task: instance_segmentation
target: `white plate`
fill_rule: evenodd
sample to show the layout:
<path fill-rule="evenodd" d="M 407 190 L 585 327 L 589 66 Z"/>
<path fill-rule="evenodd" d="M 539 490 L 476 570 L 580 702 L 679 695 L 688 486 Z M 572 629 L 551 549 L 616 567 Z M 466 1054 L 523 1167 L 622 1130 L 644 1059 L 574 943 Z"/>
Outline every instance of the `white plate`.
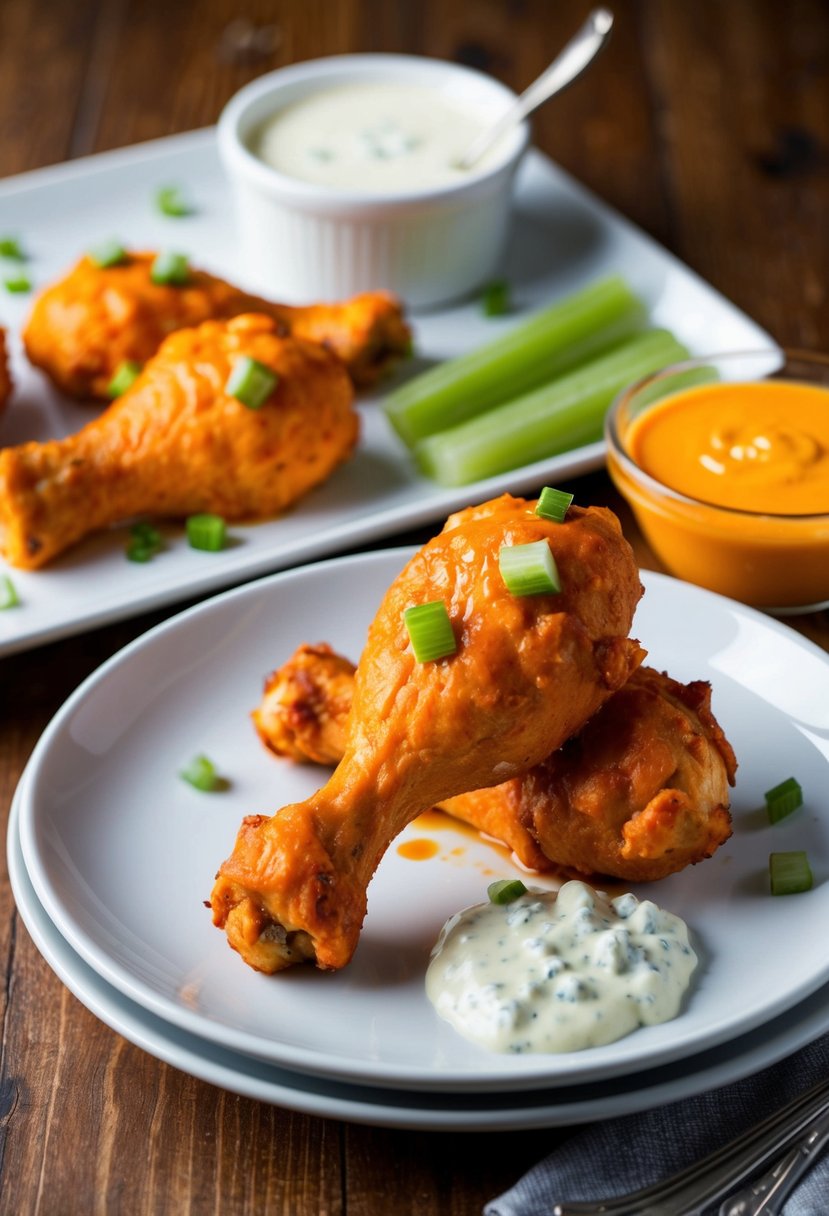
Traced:
<path fill-rule="evenodd" d="M 444 490 L 417 475 L 376 403 L 363 404 L 363 436 L 354 459 L 282 518 L 254 527 L 233 527 L 236 544 L 217 555 L 189 550 L 178 527 L 167 528 L 168 549 L 146 566 L 124 559 L 125 535 L 122 529 L 91 538 L 40 572 L 11 572 L 22 602 L 21 609 L 0 614 L 0 655 L 348 548 L 445 516 L 452 510 L 506 489 L 516 492 L 564 479 L 600 464 L 604 448 L 600 442 L 460 490 Z M 236 281 L 240 279 L 230 197 L 217 157 L 214 132 L 208 130 L 86 159 L 0 183 L 0 233 L 18 233 L 33 258 L 28 268 L 37 287 L 61 275 L 83 251 L 113 233 L 134 247 L 172 247 L 189 253 L 198 263 Z M 669 326 L 697 354 L 769 344 L 765 333 L 682 264 L 536 153 L 529 158 L 519 178 L 513 241 L 506 266 L 520 310 L 525 313 L 612 270 L 624 273 L 652 307 L 655 322 Z M 24 359 L 14 338 L 13 371 L 18 388 L 0 424 L 0 444 L 60 436 L 76 430 L 98 412 L 94 408 L 62 399 Z M 428 361 L 456 355 L 491 338 L 515 320 L 486 320 L 476 302 L 416 318 L 415 330 L 417 351 Z M 171 182 L 183 184 L 199 209 L 193 218 L 174 220 L 156 214 L 151 201 L 157 186 Z M 0 293 L 0 318 L 17 334 L 31 306 L 30 299 Z"/>
<path fill-rule="evenodd" d="M 100 1020 L 151 1055 L 195 1077 L 244 1096 L 313 1115 L 389 1127 L 440 1131 L 516 1130 L 574 1124 L 634 1113 L 698 1094 L 748 1076 L 794 1052 L 829 1029 L 829 992 L 824 988 L 761 1029 L 687 1061 L 637 1073 L 634 1077 L 533 1093 L 452 1095 L 364 1088 L 299 1074 L 218 1047 L 169 1024 L 123 996 L 82 961 L 54 926 L 38 900 L 25 869 L 18 833 L 19 804 L 25 777 L 20 780 L 9 819 L 7 856 L 10 880 L 20 915 L 41 954 L 66 986 Z"/>
<path fill-rule="evenodd" d="M 36 746 L 21 811 L 21 841 L 30 877 L 48 914 L 78 953 L 111 984 L 158 1016 L 211 1041 L 291 1068 L 360 1083 L 410 1088 L 522 1089 L 597 1080 L 684 1057 L 751 1030 L 807 996 L 829 978 L 829 949 L 814 929 L 829 917 L 829 658 L 798 634 L 753 610 L 672 579 L 648 573 L 635 627 L 656 667 L 668 667 L 678 679 L 711 678 L 716 711 L 742 764 L 734 801 L 735 837 L 710 860 L 647 890 L 689 923 L 703 959 L 687 1010 L 674 1022 L 641 1030 L 615 1044 L 562 1056 L 499 1056 L 465 1043 L 430 1007 L 422 984 L 429 951 L 445 918 L 484 897 L 488 880 L 512 870 L 503 854 L 458 829 L 433 834 L 441 848 L 431 861 L 406 861 L 392 846 L 372 882 L 364 934 L 352 963 L 337 975 L 299 967 L 272 978 L 250 971 L 227 946 L 203 905 L 219 862 L 229 853 L 243 814 L 274 810 L 311 793 L 321 781 L 320 770 L 277 760 L 263 749 L 247 720 L 264 674 L 285 659 L 299 642 L 326 639 L 346 654 L 359 656 L 374 608 L 407 555 L 395 550 L 320 563 L 229 592 L 158 627 L 114 657 L 75 691 Z M 807 848 L 815 870 L 817 889 L 796 897 L 774 899 L 767 893 L 767 853 L 786 848 Z M 806 791 L 806 807 L 773 829 L 764 822 L 762 792 L 793 773 Z M 201 795 L 177 778 L 177 771 L 198 751 L 208 754 L 233 784 L 225 795 Z"/>

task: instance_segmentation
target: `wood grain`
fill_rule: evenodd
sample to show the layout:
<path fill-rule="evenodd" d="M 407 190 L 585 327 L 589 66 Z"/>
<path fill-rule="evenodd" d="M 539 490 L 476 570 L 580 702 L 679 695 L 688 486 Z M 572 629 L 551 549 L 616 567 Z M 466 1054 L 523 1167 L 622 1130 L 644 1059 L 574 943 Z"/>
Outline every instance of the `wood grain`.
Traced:
<path fill-rule="evenodd" d="M 477 1216 L 484 1203 L 569 1133 L 563 1129 L 487 1136 L 406 1133 L 312 1118 L 237 1097 L 181 1074 L 118 1037 L 83 1008 L 44 964 L 15 913 L 4 864 L 0 862 L 0 1214 L 282 1214 L 292 1216 Z M 733 0 L 726 6 L 714 0 L 616 0 L 617 30 L 610 48 L 587 76 L 536 118 L 536 141 L 568 170 L 672 249 L 786 343 L 826 347 L 829 341 L 825 270 L 829 254 L 829 20 L 823 0 Z M 463 5 L 427 0 L 168 0 L 3 0 L 0 45 L 0 172 L 7 175 L 69 157 L 210 124 L 233 92 L 260 72 L 300 59 L 347 51 L 384 50 L 443 56 L 478 66 L 520 89 L 541 69 L 589 11 L 585 0 L 468 0 Z M 0 809 L 4 821 L 19 774 L 45 724 L 72 689 L 104 659 L 170 612 L 158 612 L 0 661 Z M 573 483 L 579 498 L 618 508 L 642 566 L 657 565 L 602 471 Z M 829 650 L 829 619 L 818 613 L 796 622 L 805 634 Z"/>

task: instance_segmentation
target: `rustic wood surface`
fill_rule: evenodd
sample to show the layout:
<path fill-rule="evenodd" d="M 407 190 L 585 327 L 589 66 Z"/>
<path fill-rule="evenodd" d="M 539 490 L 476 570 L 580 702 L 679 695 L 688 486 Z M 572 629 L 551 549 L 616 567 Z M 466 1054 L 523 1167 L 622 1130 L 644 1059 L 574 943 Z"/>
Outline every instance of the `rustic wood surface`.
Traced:
<path fill-rule="evenodd" d="M 299 1115 L 224 1093 L 162 1064 L 106 1029 L 63 987 L 36 951 L 19 919 L 0 862 L 0 1020 L 0 1213 L 67 1213 L 283 1213 L 287 1216 L 470 1216 L 569 1132 L 557 1130 L 491 1136 L 426 1134 L 373 1129 Z M 587 77 L 537 118 L 535 141 L 561 164 L 671 249 L 789 346 L 829 347 L 829 11 L 824 0 L 614 0 L 618 26 L 611 47 Z M 516 88 L 529 83 L 588 12 L 585 0 L 111 0 L 3 0 L 0 4 L 0 176 L 214 122 L 226 99 L 251 77 L 293 61 L 336 52 L 376 50 L 413 52 L 455 59 L 486 69 Z M 43 727 L 78 682 L 115 651 L 169 613 L 158 612 L 0 661 L 0 811 L 4 820 L 19 775 Z M 596 473 L 575 484 L 579 499 L 619 504 L 605 474 Z M 793 623 L 829 650 L 828 616 L 819 613 Z M 626 512 L 622 515 L 643 566 L 656 566 Z"/>

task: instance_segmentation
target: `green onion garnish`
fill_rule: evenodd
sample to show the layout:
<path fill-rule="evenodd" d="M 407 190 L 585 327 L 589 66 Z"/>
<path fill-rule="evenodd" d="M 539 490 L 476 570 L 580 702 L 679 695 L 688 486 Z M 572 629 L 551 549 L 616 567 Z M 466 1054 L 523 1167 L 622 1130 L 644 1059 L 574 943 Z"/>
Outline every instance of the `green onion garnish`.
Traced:
<path fill-rule="evenodd" d="M 521 597 L 542 594 L 560 593 L 561 586 L 556 564 L 547 540 L 518 545 L 502 545 L 499 551 L 499 567 L 504 582 L 511 594 Z"/>
<path fill-rule="evenodd" d="M 493 882 L 488 886 L 487 891 L 490 901 L 497 905 L 507 905 L 526 893 L 527 889 L 524 883 L 519 879 L 503 879 Z"/>
<path fill-rule="evenodd" d="M 278 383 L 278 375 L 264 364 L 248 356 L 242 356 L 236 359 L 225 386 L 225 391 L 250 409 L 258 409 L 263 405 Z"/>
<path fill-rule="evenodd" d="M 785 895 L 804 892 L 813 887 L 813 877 L 805 850 L 786 852 L 771 853 L 769 857 L 769 870 L 771 891 L 772 895 Z"/>
<path fill-rule="evenodd" d="M 20 605 L 19 597 L 15 587 L 10 577 L 4 574 L 0 578 L 0 610 L 5 610 Z"/>
<path fill-rule="evenodd" d="M 113 399 L 121 396 L 130 388 L 141 373 L 142 367 L 140 363 L 130 360 L 125 360 L 119 364 L 107 387 L 107 395 Z"/>
<path fill-rule="evenodd" d="M 196 755 L 179 774 L 181 779 L 202 792 L 212 792 L 228 788 L 228 782 L 217 774 L 214 764 L 205 755 Z"/>
<path fill-rule="evenodd" d="M 100 268 L 107 268 L 122 264 L 127 260 L 127 253 L 125 247 L 115 239 L 111 239 L 102 243 L 88 251 L 89 258 Z"/>
<path fill-rule="evenodd" d="M 157 255 L 151 267 L 150 275 L 152 282 L 158 285 L 169 285 L 180 286 L 188 283 L 190 276 L 189 262 L 186 255 L 172 252 L 162 252 Z"/>
<path fill-rule="evenodd" d="M 404 623 L 408 632 L 414 654 L 417 661 L 423 663 L 446 657 L 456 652 L 457 645 L 452 626 L 445 604 L 441 599 L 407 608 L 404 612 Z"/>
<path fill-rule="evenodd" d="M 19 294 L 29 292 L 32 286 L 31 281 L 25 276 L 19 276 L 4 278 L 4 286 L 7 291 L 14 294 Z"/>
<path fill-rule="evenodd" d="M 141 563 L 149 561 L 163 546 L 163 539 L 160 532 L 149 523 L 142 522 L 133 526 L 130 533 L 131 539 L 126 551 L 126 555 L 129 560 Z"/>
<path fill-rule="evenodd" d="M 21 262 L 28 260 L 27 256 L 16 238 L 8 237 L 2 237 L 0 240 L 0 258 Z"/>
<path fill-rule="evenodd" d="M 539 497 L 535 510 L 537 516 L 556 522 L 563 522 L 567 512 L 573 500 L 573 494 L 548 487 L 544 487 Z"/>
<path fill-rule="evenodd" d="M 803 796 L 801 787 L 795 779 L 791 777 L 764 793 L 768 816 L 771 823 L 775 823 L 789 815 L 803 804 Z"/>
<path fill-rule="evenodd" d="M 499 316 L 504 315 L 509 311 L 510 303 L 510 289 L 507 280 L 500 279 L 489 283 L 484 290 L 482 300 L 482 308 L 485 316 Z"/>
<path fill-rule="evenodd" d="M 224 547 L 226 535 L 225 521 L 222 517 L 213 514 L 203 513 L 190 516 L 185 520 L 186 532 L 189 545 L 194 549 L 217 552 Z"/>
<path fill-rule="evenodd" d="M 156 194 L 155 201 L 158 210 L 167 217 L 180 218 L 190 215 L 193 210 L 180 188 L 175 186 L 167 186 L 159 189 Z"/>

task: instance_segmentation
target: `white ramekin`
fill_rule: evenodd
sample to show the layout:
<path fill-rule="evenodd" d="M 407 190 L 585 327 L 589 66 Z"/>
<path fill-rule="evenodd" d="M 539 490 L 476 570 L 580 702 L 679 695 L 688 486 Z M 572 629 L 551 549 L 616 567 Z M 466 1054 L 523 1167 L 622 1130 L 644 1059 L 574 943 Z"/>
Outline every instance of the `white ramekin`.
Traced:
<path fill-rule="evenodd" d="M 446 96 L 479 106 L 484 115 L 497 117 L 516 96 L 506 86 L 476 71 L 446 62 L 404 55 L 366 54 L 332 57 L 304 62 L 267 74 L 242 89 L 225 107 L 218 125 L 220 153 L 234 192 L 242 254 L 247 276 L 264 294 L 290 302 L 343 298 L 361 291 L 385 289 L 395 292 L 410 308 L 425 308 L 462 296 L 491 279 L 503 248 L 508 225 L 513 178 L 530 139 L 527 122 L 518 128 L 495 161 L 460 184 L 391 195 L 337 190 L 293 179 L 271 168 L 250 151 L 249 143 L 260 125 L 270 114 L 310 93 L 347 83 L 403 82 L 433 87 Z"/>

